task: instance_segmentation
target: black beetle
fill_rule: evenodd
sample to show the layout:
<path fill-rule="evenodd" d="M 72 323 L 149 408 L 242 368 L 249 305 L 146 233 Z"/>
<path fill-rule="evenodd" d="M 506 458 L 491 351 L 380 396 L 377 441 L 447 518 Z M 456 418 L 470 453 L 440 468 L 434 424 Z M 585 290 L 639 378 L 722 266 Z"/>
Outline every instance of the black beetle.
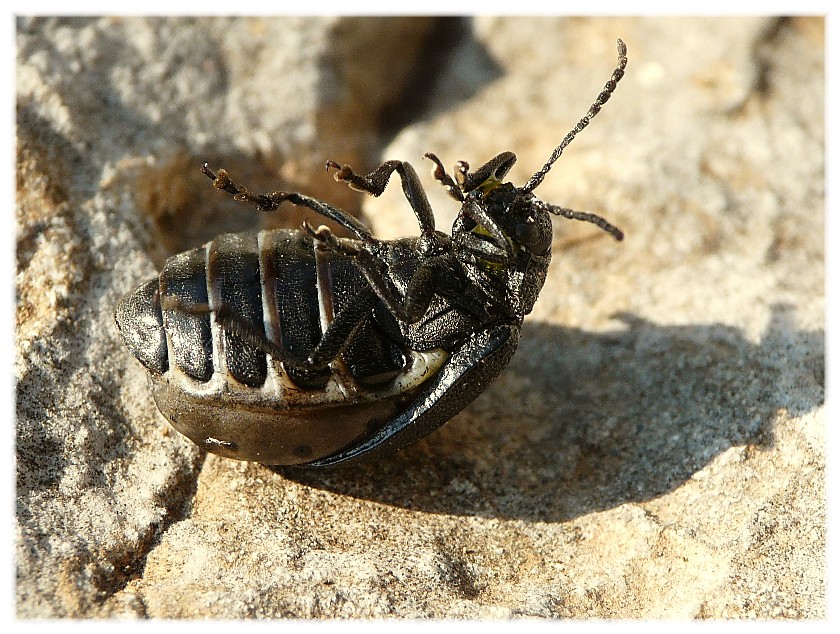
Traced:
<path fill-rule="evenodd" d="M 120 300 L 114 316 L 124 342 L 147 370 L 157 406 L 176 429 L 207 450 L 228 457 L 273 464 L 325 467 L 349 464 L 399 449 L 436 430 L 478 396 L 509 362 L 518 343 L 521 325 L 543 286 L 551 256 L 552 228 L 550 214 L 592 222 L 621 241 L 622 232 L 598 216 L 554 206 L 537 199 L 532 193 L 568 145 L 608 100 L 627 67 L 626 46 L 618 39 L 618 64 L 597 100 L 537 173 L 521 189 L 502 181 L 517 157 L 504 151 L 472 173 L 464 161 L 457 163 L 453 180 L 433 153 L 424 155 L 435 164 L 434 176 L 462 206 L 449 236 L 435 229 L 433 212 L 412 165 L 390 160 L 365 177 L 329 161 L 337 180 L 378 197 L 395 170 L 419 223 L 421 236 L 385 241 L 376 239 L 360 221 L 336 208 L 298 193 L 279 192 L 257 195 L 231 181 L 224 169 L 214 174 L 205 163 L 203 170 L 216 187 L 264 211 L 274 211 L 285 201 L 307 208 L 350 230 L 356 239 L 338 238 L 326 227 L 268 231 L 222 235 L 202 247 L 168 258 L 160 275 Z"/>

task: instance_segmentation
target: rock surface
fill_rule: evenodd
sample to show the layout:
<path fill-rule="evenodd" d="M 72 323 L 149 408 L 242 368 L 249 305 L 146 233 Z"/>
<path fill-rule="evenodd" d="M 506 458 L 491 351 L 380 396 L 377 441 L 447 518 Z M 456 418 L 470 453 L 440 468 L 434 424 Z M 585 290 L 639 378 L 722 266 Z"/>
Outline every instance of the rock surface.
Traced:
<path fill-rule="evenodd" d="M 825 617 L 824 202 L 824 21 L 817 18 L 473 19 L 19 18 L 17 86 L 18 183 L 16 351 L 17 411 L 17 612 L 19 617 L 306 618 L 334 617 L 815 618 Z M 155 409 L 142 369 L 120 343 L 111 314 L 117 298 L 154 274 L 165 257 L 223 231 L 257 226 L 264 220 L 214 191 L 196 169 L 206 159 L 258 190 L 297 189 L 357 211 L 384 237 L 416 233 L 415 221 L 395 182 L 380 199 L 366 201 L 322 172 L 323 158 L 370 169 L 386 157 L 413 161 L 445 230 L 458 209 L 432 177 L 422 153 L 434 150 L 448 167 L 461 158 L 475 166 L 508 148 L 520 157 L 509 178 L 523 184 L 585 112 L 613 69 L 616 35 L 630 48 L 627 75 L 603 111 L 560 159 L 536 193 L 545 201 L 604 214 L 628 235 L 619 245 L 588 224 L 556 221 L 553 267 L 512 363 L 489 390 L 442 429 L 390 459 L 333 473 L 300 475 L 206 455 L 171 429 Z M 298 225 L 302 213 L 270 220 Z"/>

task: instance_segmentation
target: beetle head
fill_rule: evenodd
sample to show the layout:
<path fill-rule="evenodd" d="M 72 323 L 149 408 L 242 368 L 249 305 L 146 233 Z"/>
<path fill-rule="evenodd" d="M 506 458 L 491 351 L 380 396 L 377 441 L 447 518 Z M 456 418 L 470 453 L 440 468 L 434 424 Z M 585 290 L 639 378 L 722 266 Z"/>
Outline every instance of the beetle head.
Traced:
<path fill-rule="evenodd" d="M 456 247 L 455 252 L 472 279 L 482 287 L 492 289 L 489 294 L 502 300 L 502 306 L 511 316 L 520 319 L 531 310 L 543 285 L 551 257 L 552 225 L 549 212 L 535 196 L 509 183 L 504 183 L 495 178 L 495 170 L 492 176 L 478 184 L 473 190 L 465 192 L 463 203 L 452 229 L 452 238 Z M 507 169 L 515 159 L 512 154 Z"/>

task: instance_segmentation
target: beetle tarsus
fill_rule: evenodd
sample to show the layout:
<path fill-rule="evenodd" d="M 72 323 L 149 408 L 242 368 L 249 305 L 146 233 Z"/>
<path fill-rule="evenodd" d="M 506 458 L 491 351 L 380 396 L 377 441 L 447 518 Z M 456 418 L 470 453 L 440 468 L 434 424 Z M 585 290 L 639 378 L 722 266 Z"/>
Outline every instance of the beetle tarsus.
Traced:
<path fill-rule="evenodd" d="M 331 160 L 326 162 L 327 169 L 335 169 L 334 180 L 347 183 L 352 189 L 378 197 L 383 193 L 392 173 L 396 171 L 400 172 L 400 176 L 404 177 L 405 164 L 401 161 L 395 160 L 386 161 L 375 170 L 364 176 L 357 175 L 349 165 L 343 165 Z"/>
<path fill-rule="evenodd" d="M 440 159 L 433 153 L 424 153 L 424 157 L 433 161 L 435 166 L 432 172 L 434 178 L 438 181 L 445 187 L 447 192 L 451 197 L 460 202 L 464 202 L 464 196 L 460 188 L 450 175 L 446 173 L 445 169 Z"/>

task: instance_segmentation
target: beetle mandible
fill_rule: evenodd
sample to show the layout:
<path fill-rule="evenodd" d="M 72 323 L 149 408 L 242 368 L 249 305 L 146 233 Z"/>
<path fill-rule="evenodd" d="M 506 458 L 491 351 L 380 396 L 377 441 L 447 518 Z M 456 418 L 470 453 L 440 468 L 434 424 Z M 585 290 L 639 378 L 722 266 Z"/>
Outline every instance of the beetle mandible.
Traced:
<path fill-rule="evenodd" d="M 433 212 L 415 171 L 408 162 L 388 161 L 365 177 L 330 160 L 336 181 L 378 197 L 395 171 L 420 226 L 420 236 L 379 241 L 361 221 L 328 204 L 295 192 L 256 194 L 233 182 L 225 171 L 201 168 L 217 188 L 264 211 L 275 211 L 284 201 L 306 208 L 349 230 L 355 238 L 339 238 L 324 226 L 223 235 L 201 247 L 168 258 L 160 275 L 119 300 L 114 317 L 126 345 L 147 370 L 153 395 L 161 412 L 177 430 L 207 450 L 228 457 L 270 464 L 323 468 L 367 460 L 404 447 L 437 429 L 478 396 L 508 363 L 517 346 L 523 319 L 532 309 L 545 280 L 551 256 L 552 215 L 594 223 L 620 241 L 624 234 L 598 215 L 558 207 L 537 199 L 533 193 L 564 150 L 610 98 L 627 65 L 626 45 L 618 39 L 618 62 L 603 91 L 542 167 L 521 188 L 502 180 L 517 160 L 513 152 L 503 152 L 471 173 L 467 162 L 458 161 L 452 178 L 434 153 L 424 155 L 434 163 L 433 175 L 462 206 L 449 235 L 436 230 Z"/>

